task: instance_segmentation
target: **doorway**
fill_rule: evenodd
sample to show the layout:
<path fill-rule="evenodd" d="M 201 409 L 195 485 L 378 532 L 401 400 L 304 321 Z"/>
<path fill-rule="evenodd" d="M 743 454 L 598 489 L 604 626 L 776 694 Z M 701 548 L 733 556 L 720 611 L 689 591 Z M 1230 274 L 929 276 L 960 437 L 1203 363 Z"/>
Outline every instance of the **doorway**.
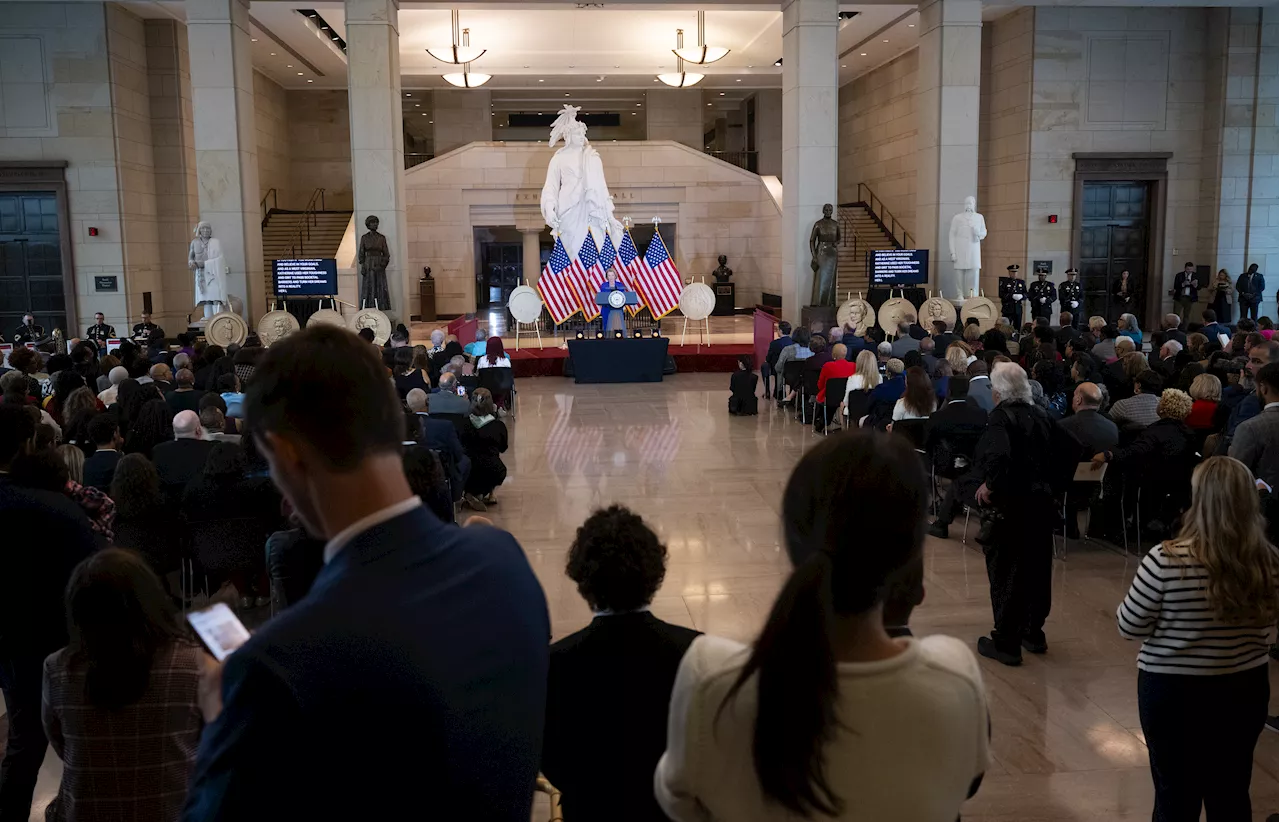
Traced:
<path fill-rule="evenodd" d="M 503 308 L 507 305 L 511 292 L 520 284 L 523 267 L 523 247 L 521 242 L 482 242 L 479 275 L 476 292 L 477 305 L 475 309 L 479 312 L 487 311 L 494 307 Z"/>
<path fill-rule="evenodd" d="M 1084 293 L 1086 316 L 1102 316 L 1113 323 L 1122 311 L 1111 293 L 1123 270 L 1128 270 L 1136 286 L 1136 314 L 1142 327 L 1147 328 L 1149 324 L 1145 308 L 1150 288 L 1160 292 L 1161 283 L 1152 281 L 1148 256 L 1151 243 L 1151 182 L 1140 181 L 1087 181 L 1083 183 L 1081 209 L 1079 266 Z"/>
<path fill-rule="evenodd" d="M 0 192 L 0 333 L 6 333 L 21 324 L 23 314 L 30 311 L 49 334 L 57 327 L 68 331 L 68 337 L 75 335 L 68 327 L 66 287 L 63 277 L 62 250 L 57 196 L 54 191 L 42 192 Z"/>

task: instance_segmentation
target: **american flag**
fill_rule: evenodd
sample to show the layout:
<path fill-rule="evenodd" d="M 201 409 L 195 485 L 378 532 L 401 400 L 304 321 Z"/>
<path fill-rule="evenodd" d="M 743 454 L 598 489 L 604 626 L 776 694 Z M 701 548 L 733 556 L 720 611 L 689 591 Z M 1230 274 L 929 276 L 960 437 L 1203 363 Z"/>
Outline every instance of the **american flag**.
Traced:
<path fill-rule="evenodd" d="M 571 262 L 561 240 L 557 237 L 547 264 L 537 282 L 537 288 L 555 323 L 560 324 L 578 311 L 578 301 L 573 288 L 568 279 L 567 270 L 571 268 Z"/>
<path fill-rule="evenodd" d="M 604 272 L 599 268 L 598 253 L 593 236 L 588 231 L 577 257 L 573 262 L 569 270 L 569 279 L 573 284 L 585 317 L 589 321 L 596 319 L 600 314 L 599 306 L 594 301 L 604 279 Z"/>
<path fill-rule="evenodd" d="M 677 307 L 683 286 L 682 278 L 676 269 L 659 234 L 655 231 L 644 256 L 637 261 L 637 284 L 642 288 L 646 302 L 655 320 L 663 318 Z"/>
<path fill-rule="evenodd" d="M 606 232 L 604 241 L 599 257 L 602 269 L 607 273 L 610 268 L 614 270 L 619 280 L 628 291 L 636 292 L 633 276 L 629 268 L 620 264 L 610 235 Z M 628 311 L 633 317 L 638 312 L 641 306 L 627 306 Z M 630 238 L 625 234 L 622 243 L 625 248 Z M 635 259 L 634 245 L 632 247 L 632 259 Z"/>

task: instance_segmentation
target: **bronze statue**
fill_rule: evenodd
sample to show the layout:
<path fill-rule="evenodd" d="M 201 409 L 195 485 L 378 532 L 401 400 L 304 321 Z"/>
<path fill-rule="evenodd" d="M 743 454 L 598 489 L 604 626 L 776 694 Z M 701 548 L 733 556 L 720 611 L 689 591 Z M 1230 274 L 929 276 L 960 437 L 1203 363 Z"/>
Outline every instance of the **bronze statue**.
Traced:
<path fill-rule="evenodd" d="M 361 237 L 358 249 L 358 264 L 361 276 L 360 304 L 362 308 L 366 306 L 373 307 L 386 311 L 390 309 L 390 304 L 386 270 L 390 260 L 389 248 L 385 236 L 376 231 L 380 223 L 378 217 L 371 215 L 364 222 L 369 231 Z"/>
<path fill-rule="evenodd" d="M 839 223 L 832 218 L 833 206 L 826 203 L 823 207 L 823 218 L 814 223 L 809 242 L 812 259 L 810 265 L 815 274 L 812 295 L 812 305 L 821 306 L 836 306 L 836 285 L 838 254 L 838 247 L 841 241 L 841 229 Z"/>
<path fill-rule="evenodd" d="M 718 260 L 719 266 L 711 273 L 717 283 L 725 283 L 729 282 L 733 274 L 733 270 L 727 266 L 727 256 L 722 254 L 718 256 Z"/>

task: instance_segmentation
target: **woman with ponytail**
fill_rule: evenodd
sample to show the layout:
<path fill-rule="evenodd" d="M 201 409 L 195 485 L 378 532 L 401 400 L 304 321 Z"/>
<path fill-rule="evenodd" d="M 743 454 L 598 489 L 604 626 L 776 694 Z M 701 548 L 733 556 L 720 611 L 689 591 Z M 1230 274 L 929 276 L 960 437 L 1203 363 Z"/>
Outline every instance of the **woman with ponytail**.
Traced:
<path fill-rule="evenodd" d="M 890 638 L 883 625 L 884 599 L 897 577 L 919 563 L 924 535 L 927 482 L 917 455 L 903 439 L 867 431 L 829 438 L 807 453 L 796 466 L 784 494 L 782 518 L 787 552 L 795 567 L 753 648 L 712 636 L 696 639 L 682 660 L 670 702 L 667 749 L 654 775 L 657 800 L 671 819 L 745 821 L 811 819 L 952 822 L 987 766 L 987 710 L 977 661 L 962 641 L 944 636 Z"/>

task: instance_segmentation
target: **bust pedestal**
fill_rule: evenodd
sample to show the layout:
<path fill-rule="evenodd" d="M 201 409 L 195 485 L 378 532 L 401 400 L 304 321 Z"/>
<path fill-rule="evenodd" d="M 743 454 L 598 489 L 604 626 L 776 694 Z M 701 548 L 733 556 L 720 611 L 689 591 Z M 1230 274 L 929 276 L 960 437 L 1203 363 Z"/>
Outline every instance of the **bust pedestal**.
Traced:
<path fill-rule="evenodd" d="M 733 282 L 718 282 L 712 285 L 715 295 L 715 306 L 712 312 L 712 316 L 730 316 L 735 313 L 736 303 L 736 288 Z"/>

